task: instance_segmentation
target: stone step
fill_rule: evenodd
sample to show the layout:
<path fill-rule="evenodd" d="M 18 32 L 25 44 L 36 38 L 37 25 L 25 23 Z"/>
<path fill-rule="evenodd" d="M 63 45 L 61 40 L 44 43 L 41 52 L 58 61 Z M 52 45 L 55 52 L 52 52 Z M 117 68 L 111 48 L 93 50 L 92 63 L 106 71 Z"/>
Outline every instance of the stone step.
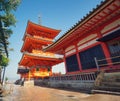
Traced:
<path fill-rule="evenodd" d="M 105 94 L 111 94 L 114 95 L 112 94 L 116 95 L 120 95 L 120 92 L 107 91 L 103 90 L 93 90 L 90 92 L 94 93 L 98 93 L 102 94 L 100 93 Z"/>
<path fill-rule="evenodd" d="M 111 82 L 120 82 L 120 72 L 115 72 L 117 73 L 104 73 L 104 81 Z"/>
<path fill-rule="evenodd" d="M 120 89 L 120 82 L 102 82 L 101 85 L 104 86 L 115 87 L 119 87 Z"/>
<path fill-rule="evenodd" d="M 112 86 L 113 87 L 107 86 L 98 86 L 93 88 L 95 89 L 93 90 L 98 90 L 111 91 L 116 92 L 120 92 L 120 87 Z"/>

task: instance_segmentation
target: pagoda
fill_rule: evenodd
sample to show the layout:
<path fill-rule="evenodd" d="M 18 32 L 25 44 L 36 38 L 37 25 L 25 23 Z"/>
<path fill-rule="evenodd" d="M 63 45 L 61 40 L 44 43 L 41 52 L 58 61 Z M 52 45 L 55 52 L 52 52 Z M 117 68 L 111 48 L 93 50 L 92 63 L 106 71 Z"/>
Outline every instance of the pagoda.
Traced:
<path fill-rule="evenodd" d="M 21 78 L 29 79 L 34 78 L 32 79 L 41 78 L 48 78 L 51 74 L 52 76 L 52 66 L 57 64 L 63 62 L 63 60 L 61 56 L 50 52 L 46 52 L 42 51 L 43 47 L 46 47 L 52 44 L 53 43 L 53 39 L 57 36 L 60 31 L 61 30 L 58 30 L 50 28 L 40 25 L 34 23 L 30 21 L 28 21 L 25 33 L 23 39 L 24 42 L 22 48 L 21 47 L 21 52 L 23 53 L 22 57 L 19 63 L 18 74 L 22 75 L 21 76 Z"/>

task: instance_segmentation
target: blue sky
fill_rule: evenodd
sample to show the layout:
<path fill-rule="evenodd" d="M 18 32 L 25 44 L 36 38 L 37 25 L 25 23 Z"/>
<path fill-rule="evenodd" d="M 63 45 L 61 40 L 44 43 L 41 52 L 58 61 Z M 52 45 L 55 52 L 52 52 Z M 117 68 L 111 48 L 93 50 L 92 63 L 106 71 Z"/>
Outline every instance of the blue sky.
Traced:
<path fill-rule="evenodd" d="M 7 68 L 6 69 L 6 77 L 8 77 L 10 79 L 18 79 L 19 77 L 20 76 L 16 74 L 17 72 L 18 64 L 22 56 L 22 53 L 20 52 L 21 46 L 22 48 L 23 43 L 22 39 L 26 28 L 27 22 L 29 20 L 35 23 L 38 23 L 38 17 L 40 14 L 41 18 L 41 24 L 48 27 L 61 30 L 60 34 L 55 38 L 57 39 L 62 35 L 74 25 L 82 18 L 91 11 L 94 7 L 95 9 L 97 4 L 104 0 L 34 0 L 22 0 L 16 12 L 14 12 L 15 15 L 17 20 L 16 27 L 12 27 L 14 33 L 13 34 L 9 40 L 10 42 L 10 48 L 14 48 L 14 51 L 9 53 L 10 62 Z M 53 70 L 58 72 L 60 71 L 64 71 L 64 65 L 56 65 L 58 66 Z"/>

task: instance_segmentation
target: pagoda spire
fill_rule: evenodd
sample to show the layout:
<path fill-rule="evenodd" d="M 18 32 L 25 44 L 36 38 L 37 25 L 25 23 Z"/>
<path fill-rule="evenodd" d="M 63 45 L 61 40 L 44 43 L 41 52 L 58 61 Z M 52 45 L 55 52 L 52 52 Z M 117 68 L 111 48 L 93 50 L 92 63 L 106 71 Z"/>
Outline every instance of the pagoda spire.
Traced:
<path fill-rule="evenodd" d="M 38 15 L 38 24 L 41 25 L 41 17 L 42 16 Z"/>

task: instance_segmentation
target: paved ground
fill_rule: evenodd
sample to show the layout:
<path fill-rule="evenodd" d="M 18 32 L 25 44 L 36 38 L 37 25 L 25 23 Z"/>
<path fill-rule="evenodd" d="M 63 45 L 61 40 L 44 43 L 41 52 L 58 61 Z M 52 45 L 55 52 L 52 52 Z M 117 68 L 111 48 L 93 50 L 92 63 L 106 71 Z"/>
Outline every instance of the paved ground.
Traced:
<path fill-rule="evenodd" d="M 0 99 L 0 101 L 120 101 L 120 96 L 113 95 L 101 94 L 92 94 L 92 95 L 76 92 L 61 90 L 48 88 L 40 87 L 34 86 L 36 87 L 28 87 L 18 86 L 14 85 L 14 88 L 12 85 L 13 89 L 13 92 L 9 95 L 6 97 Z"/>

